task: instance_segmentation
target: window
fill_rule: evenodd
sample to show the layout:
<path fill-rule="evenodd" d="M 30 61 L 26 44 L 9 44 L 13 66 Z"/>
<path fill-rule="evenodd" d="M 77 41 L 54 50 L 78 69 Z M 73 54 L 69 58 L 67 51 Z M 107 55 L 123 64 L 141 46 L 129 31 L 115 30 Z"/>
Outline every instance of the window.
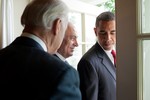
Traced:
<path fill-rule="evenodd" d="M 150 65 L 149 61 L 150 57 L 150 26 L 149 21 L 150 23 L 150 19 L 149 15 L 150 17 L 149 7 L 150 1 L 148 0 L 140 0 L 139 4 L 142 4 L 140 5 L 141 9 L 138 11 L 142 11 L 140 12 L 141 20 L 141 32 L 139 34 L 139 44 L 142 49 L 141 50 L 142 54 L 141 52 L 142 55 L 141 56 L 142 60 L 141 58 L 142 63 L 141 66 L 138 67 L 142 70 L 138 70 L 141 71 L 138 73 L 141 73 L 139 77 L 141 78 L 139 82 L 140 82 L 141 86 L 140 84 L 141 89 L 140 94 L 142 95 L 141 99 L 142 97 L 142 100 L 150 100 L 150 94 L 149 96 L 150 90 L 150 85 L 149 87 L 150 81 L 150 77 L 149 79 L 150 73 L 149 74 L 150 70 Z M 140 68 L 141 67 L 143 68 Z"/>
<path fill-rule="evenodd" d="M 90 48 L 91 48 L 92 45 L 95 44 L 96 38 L 94 31 L 95 24 L 96 18 L 95 16 L 87 15 L 85 15 L 85 42 L 84 40 L 85 44 L 85 51 L 86 51 Z"/>
<path fill-rule="evenodd" d="M 150 77 L 149 79 L 150 73 L 150 65 L 149 61 L 150 57 L 150 40 L 144 40 L 142 41 L 143 49 L 143 76 L 142 74 L 143 78 L 143 100 L 150 100 L 150 94 L 149 96 L 150 90 L 150 85 L 149 87 L 150 81 Z"/>
<path fill-rule="evenodd" d="M 141 12 L 142 17 L 141 15 L 142 19 L 142 33 L 146 34 L 150 34 L 150 22 L 149 24 L 150 20 L 150 16 L 149 9 L 150 0 L 141 0 L 141 5 L 142 3 L 141 7 L 142 5 Z"/>

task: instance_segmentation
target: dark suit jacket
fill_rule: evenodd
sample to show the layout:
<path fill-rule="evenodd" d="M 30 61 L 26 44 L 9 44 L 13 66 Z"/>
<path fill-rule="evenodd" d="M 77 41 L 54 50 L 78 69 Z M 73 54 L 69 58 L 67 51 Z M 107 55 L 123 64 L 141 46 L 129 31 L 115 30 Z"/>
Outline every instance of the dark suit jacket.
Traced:
<path fill-rule="evenodd" d="M 77 71 L 57 58 L 45 52 L 39 44 L 33 40 L 29 38 L 25 37 L 19 37 L 11 44 L 7 47 L 1 50 L 0 51 L 0 100 L 12 100 L 10 99 L 17 100 L 81 100 L 81 96 L 79 88 L 79 77 Z"/>
<path fill-rule="evenodd" d="M 79 72 L 80 80 L 80 87 L 82 95 L 82 100 L 116 100 L 116 69 L 113 64 L 110 60 L 107 55 L 104 51 L 99 45 L 97 42 L 81 59 L 78 64 L 78 68 L 77 68 Z"/>
<path fill-rule="evenodd" d="M 56 54 L 53 54 L 53 55 L 61 60 L 63 59 L 59 58 Z M 64 62 L 67 64 L 70 64 L 65 60 Z"/>

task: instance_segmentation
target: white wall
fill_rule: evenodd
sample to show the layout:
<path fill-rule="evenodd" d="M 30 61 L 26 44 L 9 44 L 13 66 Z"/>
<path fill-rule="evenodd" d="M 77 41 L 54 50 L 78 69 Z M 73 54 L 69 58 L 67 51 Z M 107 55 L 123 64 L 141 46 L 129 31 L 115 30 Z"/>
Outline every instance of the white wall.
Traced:
<path fill-rule="evenodd" d="M 1 36 L 2 38 L 2 23 L 1 25 L 2 21 L 2 17 L 1 6 L 1 0 L 0 1 L 0 49 L 2 46 L 2 41 L 1 43 L 2 39 Z"/>
<path fill-rule="evenodd" d="M 75 0 L 61 0 L 65 2 L 70 9 L 71 10 L 76 11 L 82 13 L 90 14 L 91 15 L 95 15 L 96 13 L 96 16 L 101 12 L 104 10 L 99 8 L 99 7 L 92 5 L 82 2 Z"/>
<path fill-rule="evenodd" d="M 13 4 L 14 10 L 14 38 L 15 38 L 21 34 L 22 32 L 23 27 L 21 26 L 20 19 L 23 11 L 25 7 L 29 2 L 31 0 L 13 0 L 13 2 L 14 6 Z M 3 21 L 2 16 L 2 10 L 1 12 L 2 8 L 2 4 L 1 6 L 2 0 L 0 0 L 0 49 L 2 46 L 2 19 Z"/>
<path fill-rule="evenodd" d="M 29 2 L 29 0 L 13 0 L 14 2 L 14 34 L 15 32 L 14 37 L 20 36 L 18 35 L 21 35 L 23 28 L 21 25 L 20 19 L 22 14 L 25 7 Z"/>

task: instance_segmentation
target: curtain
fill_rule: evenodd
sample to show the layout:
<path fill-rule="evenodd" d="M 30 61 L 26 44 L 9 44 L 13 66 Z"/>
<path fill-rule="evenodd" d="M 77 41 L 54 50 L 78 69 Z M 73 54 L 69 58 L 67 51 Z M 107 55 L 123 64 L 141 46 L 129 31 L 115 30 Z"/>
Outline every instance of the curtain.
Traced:
<path fill-rule="evenodd" d="M 14 32 L 14 20 L 13 13 L 14 15 L 13 10 L 13 0 L 2 0 L 1 5 L 2 3 L 2 48 L 6 47 L 8 45 L 12 42 L 14 37 L 13 38 Z"/>

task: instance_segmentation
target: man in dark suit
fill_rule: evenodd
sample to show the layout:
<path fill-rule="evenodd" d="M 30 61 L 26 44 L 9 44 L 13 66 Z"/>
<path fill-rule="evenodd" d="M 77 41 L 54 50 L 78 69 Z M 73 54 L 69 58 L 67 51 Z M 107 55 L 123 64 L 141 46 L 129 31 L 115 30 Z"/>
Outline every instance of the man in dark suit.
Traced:
<path fill-rule="evenodd" d="M 66 59 L 71 56 L 72 56 L 75 48 L 76 47 L 78 46 L 77 37 L 77 33 L 74 26 L 71 22 L 69 22 L 66 30 L 64 38 L 61 45 L 57 51 L 58 52 L 54 55 L 56 56 L 62 60 L 62 61 L 67 62 Z"/>
<path fill-rule="evenodd" d="M 68 22 L 68 7 L 60 0 L 32 0 L 32 2 L 28 4 L 23 13 L 21 18 L 21 22 L 24 28 L 22 35 L 14 40 L 10 45 L 0 51 L 0 93 L 1 91 L 0 98 L 2 100 L 8 100 L 12 99 L 17 100 L 81 100 L 81 96 L 79 88 L 79 77 L 77 71 L 69 65 L 58 59 L 52 55 L 56 52 L 60 45 L 63 39 Z"/>
<path fill-rule="evenodd" d="M 78 64 L 78 68 L 80 79 L 80 87 L 82 96 L 82 100 L 116 100 L 116 67 L 113 56 L 112 57 L 111 51 L 115 48 L 116 40 L 115 21 L 115 17 L 113 13 L 109 12 L 102 12 L 96 19 L 96 26 L 94 29 L 97 39 L 98 40 L 96 44 L 87 51 L 81 59 Z"/>

